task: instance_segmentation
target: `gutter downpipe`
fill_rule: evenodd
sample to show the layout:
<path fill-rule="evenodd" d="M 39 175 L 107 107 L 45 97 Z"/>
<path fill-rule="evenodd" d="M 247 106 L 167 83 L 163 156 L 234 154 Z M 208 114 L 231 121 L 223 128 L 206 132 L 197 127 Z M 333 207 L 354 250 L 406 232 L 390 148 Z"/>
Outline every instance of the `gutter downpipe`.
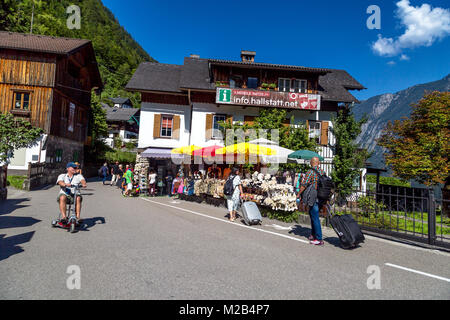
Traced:
<path fill-rule="evenodd" d="M 192 129 L 193 115 L 193 105 L 191 99 L 191 89 L 188 89 L 188 97 L 190 108 L 190 119 L 189 142 L 189 147 L 191 144 Z"/>

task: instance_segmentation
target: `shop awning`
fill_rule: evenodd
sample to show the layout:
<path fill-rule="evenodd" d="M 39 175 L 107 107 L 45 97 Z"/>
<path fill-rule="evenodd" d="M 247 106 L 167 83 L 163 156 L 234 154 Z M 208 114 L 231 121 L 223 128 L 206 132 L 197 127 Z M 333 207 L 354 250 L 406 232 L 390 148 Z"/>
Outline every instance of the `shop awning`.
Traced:
<path fill-rule="evenodd" d="M 163 160 L 170 159 L 183 159 L 184 155 L 180 154 L 176 154 L 172 153 L 172 149 L 160 148 L 150 148 L 146 150 L 141 154 L 141 157 L 145 158 L 160 159 L 165 159 Z"/>

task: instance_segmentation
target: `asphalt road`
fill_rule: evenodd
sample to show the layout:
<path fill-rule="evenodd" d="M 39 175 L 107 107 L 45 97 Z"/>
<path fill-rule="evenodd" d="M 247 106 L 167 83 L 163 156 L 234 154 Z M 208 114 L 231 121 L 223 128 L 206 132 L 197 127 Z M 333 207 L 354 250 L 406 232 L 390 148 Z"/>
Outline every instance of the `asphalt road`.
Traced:
<path fill-rule="evenodd" d="M 331 229 L 324 229 L 326 245 L 322 247 L 311 246 L 307 240 L 310 230 L 309 225 L 287 224 L 265 219 L 261 227 L 246 227 L 242 222 L 229 223 L 226 217 L 226 210 L 205 205 L 175 201 L 165 198 L 123 198 L 115 188 L 104 186 L 99 182 L 90 182 L 84 193 L 84 206 L 82 215 L 88 227 L 72 235 L 61 229 L 51 229 L 51 220 L 57 217 L 58 212 L 56 200 L 57 187 L 31 192 L 10 192 L 10 200 L 0 205 L 0 299 L 183 299 L 268 300 L 330 299 L 450 299 L 450 254 L 399 244 L 370 237 L 358 248 L 350 251 L 341 249 L 335 234 Z M 80 289 L 73 288 L 72 284 L 80 284 Z M 71 280 L 79 275 L 79 282 Z"/>

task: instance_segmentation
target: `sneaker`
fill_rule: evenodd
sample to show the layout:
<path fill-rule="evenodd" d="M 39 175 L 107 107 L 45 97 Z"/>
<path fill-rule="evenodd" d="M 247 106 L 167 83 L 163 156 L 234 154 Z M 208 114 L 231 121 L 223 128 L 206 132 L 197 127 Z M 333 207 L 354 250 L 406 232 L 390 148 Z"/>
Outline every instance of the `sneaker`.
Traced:
<path fill-rule="evenodd" d="M 324 244 L 324 242 L 322 241 L 316 240 L 314 240 L 310 242 L 310 244 L 318 246 L 323 246 Z"/>

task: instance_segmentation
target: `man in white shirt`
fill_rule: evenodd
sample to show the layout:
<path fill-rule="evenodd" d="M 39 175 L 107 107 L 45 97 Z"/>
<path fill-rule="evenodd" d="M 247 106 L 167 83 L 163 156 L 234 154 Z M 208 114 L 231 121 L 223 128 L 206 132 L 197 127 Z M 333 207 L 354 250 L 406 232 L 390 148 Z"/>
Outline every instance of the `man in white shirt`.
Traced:
<path fill-rule="evenodd" d="M 86 188 L 87 186 L 85 178 L 80 174 L 76 174 L 77 165 L 71 162 L 67 166 L 67 174 L 61 174 L 58 178 L 57 183 L 61 188 L 57 198 L 63 222 L 67 219 L 66 212 L 66 204 L 73 204 L 74 189 L 72 186 L 81 184 L 83 188 Z M 76 212 L 77 220 L 80 220 L 82 198 L 80 195 L 77 199 Z"/>

